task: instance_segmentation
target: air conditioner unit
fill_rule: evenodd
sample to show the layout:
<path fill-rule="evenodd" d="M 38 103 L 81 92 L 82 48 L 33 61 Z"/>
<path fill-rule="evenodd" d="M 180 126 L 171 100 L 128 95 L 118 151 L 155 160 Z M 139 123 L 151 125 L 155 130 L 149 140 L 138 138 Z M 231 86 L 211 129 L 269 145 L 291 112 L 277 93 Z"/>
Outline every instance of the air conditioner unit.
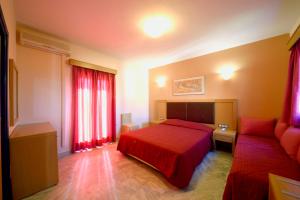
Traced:
<path fill-rule="evenodd" d="M 19 43 L 24 46 L 30 47 L 41 50 L 57 54 L 61 54 L 70 55 L 70 49 L 68 45 L 62 42 L 60 42 L 54 39 L 50 39 L 39 36 L 25 31 L 20 31 L 19 34 Z"/>

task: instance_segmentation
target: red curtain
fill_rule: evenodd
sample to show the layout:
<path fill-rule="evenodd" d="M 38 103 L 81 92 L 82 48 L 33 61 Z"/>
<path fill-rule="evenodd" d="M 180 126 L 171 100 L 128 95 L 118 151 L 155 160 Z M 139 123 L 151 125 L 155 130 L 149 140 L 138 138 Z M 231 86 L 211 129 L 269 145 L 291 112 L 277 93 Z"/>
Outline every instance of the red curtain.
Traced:
<path fill-rule="evenodd" d="M 299 77 L 300 69 L 299 71 L 300 65 L 300 41 L 298 41 L 292 48 L 289 62 L 288 81 L 286 91 L 286 96 L 285 100 L 283 113 L 282 120 L 293 126 L 300 127 L 300 81 Z"/>
<path fill-rule="evenodd" d="M 84 68 L 73 66 L 73 138 L 72 150 L 73 152 L 95 147 L 101 145 L 106 142 L 111 142 L 115 141 L 116 133 L 115 106 L 115 75 L 112 74 Z"/>

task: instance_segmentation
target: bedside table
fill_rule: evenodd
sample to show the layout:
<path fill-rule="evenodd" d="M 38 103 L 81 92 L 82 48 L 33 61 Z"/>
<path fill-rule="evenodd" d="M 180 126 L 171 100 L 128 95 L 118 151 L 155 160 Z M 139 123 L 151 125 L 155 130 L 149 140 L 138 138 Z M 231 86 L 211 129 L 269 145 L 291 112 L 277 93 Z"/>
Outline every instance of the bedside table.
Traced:
<path fill-rule="evenodd" d="M 300 182 L 295 180 L 279 176 L 269 173 L 269 200 L 299 200 L 300 198 Z"/>
<path fill-rule="evenodd" d="M 149 122 L 150 126 L 159 124 L 163 122 L 164 121 L 166 120 L 152 120 L 151 122 L 150 120 L 150 124 Z"/>
<path fill-rule="evenodd" d="M 139 128 L 138 125 L 136 125 L 132 123 L 126 123 L 128 124 L 123 124 L 121 127 L 121 133 L 126 132 L 132 131 L 138 129 Z"/>
<path fill-rule="evenodd" d="M 219 128 L 218 128 L 214 130 L 213 135 L 213 141 L 214 149 L 216 149 L 216 141 L 221 141 L 225 142 L 232 143 L 232 154 L 234 153 L 235 145 L 236 132 L 237 131 L 228 129 L 224 131 Z"/>

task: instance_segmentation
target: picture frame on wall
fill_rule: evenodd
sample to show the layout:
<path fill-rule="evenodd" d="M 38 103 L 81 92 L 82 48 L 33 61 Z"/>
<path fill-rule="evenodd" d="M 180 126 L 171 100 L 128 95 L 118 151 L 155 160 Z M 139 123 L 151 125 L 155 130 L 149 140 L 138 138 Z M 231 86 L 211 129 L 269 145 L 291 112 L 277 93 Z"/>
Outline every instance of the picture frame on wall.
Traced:
<path fill-rule="evenodd" d="M 197 76 L 199 77 L 195 77 L 183 79 L 178 79 L 173 81 L 173 95 L 201 95 L 205 94 L 205 85 L 204 76 Z"/>
<path fill-rule="evenodd" d="M 14 126 L 19 117 L 18 100 L 18 72 L 17 68 L 13 59 L 9 59 L 9 107 L 10 113 L 9 111 L 10 119 L 10 126 Z"/>

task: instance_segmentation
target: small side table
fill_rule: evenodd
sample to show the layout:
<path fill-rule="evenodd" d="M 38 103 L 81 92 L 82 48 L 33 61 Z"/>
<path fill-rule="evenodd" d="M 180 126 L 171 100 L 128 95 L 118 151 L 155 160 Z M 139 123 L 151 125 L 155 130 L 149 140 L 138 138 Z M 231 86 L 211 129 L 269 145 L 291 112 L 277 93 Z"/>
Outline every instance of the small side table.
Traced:
<path fill-rule="evenodd" d="M 216 140 L 218 141 L 229 142 L 227 143 L 232 143 L 232 155 L 234 152 L 235 146 L 236 132 L 235 130 L 231 130 L 229 129 L 224 131 L 219 128 L 218 128 L 214 130 L 213 135 L 213 139 L 214 149 L 216 149 Z"/>
<path fill-rule="evenodd" d="M 121 133 L 126 132 L 132 131 L 138 129 L 139 128 L 138 125 L 131 123 L 126 123 L 128 124 L 123 124 L 121 127 Z"/>
<path fill-rule="evenodd" d="M 149 122 L 150 126 L 159 124 L 163 122 L 164 121 L 166 120 L 152 120 L 151 122 L 150 120 L 150 124 Z"/>
<path fill-rule="evenodd" d="M 280 176 L 275 175 L 270 173 L 269 176 L 269 200 L 293 200 L 300 199 L 300 182 L 298 181 Z"/>

